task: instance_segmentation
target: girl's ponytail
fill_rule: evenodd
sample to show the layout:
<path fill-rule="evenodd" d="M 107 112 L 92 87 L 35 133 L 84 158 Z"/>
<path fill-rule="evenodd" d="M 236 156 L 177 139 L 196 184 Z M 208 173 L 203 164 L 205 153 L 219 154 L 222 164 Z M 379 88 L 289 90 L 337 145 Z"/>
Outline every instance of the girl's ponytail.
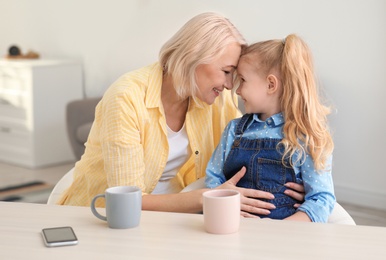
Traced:
<path fill-rule="evenodd" d="M 310 49 L 304 41 L 296 35 L 290 34 L 283 42 L 284 46 L 282 55 L 281 70 L 283 89 L 281 104 L 286 120 L 283 131 L 284 131 L 285 137 L 282 142 L 285 147 L 285 156 L 292 156 L 297 152 L 299 153 L 298 160 L 303 160 L 306 152 L 312 156 L 315 165 L 315 169 L 320 170 L 326 167 L 325 163 L 332 152 L 333 148 L 333 143 L 332 138 L 328 129 L 327 116 L 330 112 L 329 108 L 325 106 L 320 102 L 316 78 L 314 74 L 313 61 Z"/>

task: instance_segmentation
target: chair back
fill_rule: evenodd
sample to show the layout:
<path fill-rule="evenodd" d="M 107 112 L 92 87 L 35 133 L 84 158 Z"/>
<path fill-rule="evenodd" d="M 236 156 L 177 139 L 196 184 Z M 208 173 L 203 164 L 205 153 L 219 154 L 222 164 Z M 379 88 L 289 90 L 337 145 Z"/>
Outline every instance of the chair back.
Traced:
<path fill-rule="evenodd" d="M 65 174 L 58 182 L 55 186 L 50 195 L 48 199 L 47 204 L 52 205 L 56 204 L 61 195 L 71 184 L 73 180 L 73 176 L 74 168 L 73 168 Z"/>

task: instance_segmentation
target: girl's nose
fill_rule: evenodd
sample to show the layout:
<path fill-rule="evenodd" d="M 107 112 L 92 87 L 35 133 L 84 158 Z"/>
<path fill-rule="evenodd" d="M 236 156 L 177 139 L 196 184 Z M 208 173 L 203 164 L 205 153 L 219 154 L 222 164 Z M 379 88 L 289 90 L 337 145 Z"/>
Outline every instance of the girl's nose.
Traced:
<path fill-rule="evenodd" d="M 241 95 L 241 87 L 239 86 L 236 90 L 235 92 L 237 95 Z"/>

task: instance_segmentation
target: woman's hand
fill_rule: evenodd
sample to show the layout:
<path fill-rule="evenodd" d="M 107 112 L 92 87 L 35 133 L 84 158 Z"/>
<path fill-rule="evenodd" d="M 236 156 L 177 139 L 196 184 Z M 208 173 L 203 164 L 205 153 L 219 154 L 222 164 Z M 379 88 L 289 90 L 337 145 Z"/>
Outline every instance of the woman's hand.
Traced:
<path fill-rule="evenodd" d="M 301 184 L 296 183 L 292 182 L 289 182 L 285 184 L 285 186 L 290 189 L 288 189 L 284 191 L 285 194 L 299 201 L 303 202 L 305 197 L 304 188 L 305 187 Z M 298 208 L 301 204 L 298 203 L 293 206 L 296 208 Z"/>
<path fill-rule="evenodd" d="M 218 189 L 231 189 L 239 191 L 241 196 L 241 216 L 246 217 L 258 218 L 259 217 L 250 213 L 254 213 L 262 215 L 266 215 L 270 214 L 270 209 L 274 209 L 276 207 L 272 204 L 259 200 L 260 199 L 272 199 L 275 197 L 271 193 L 253 189 L 243 188 L 237 187 L 236 185 L 240 179 L 245 175 L 246 169 L 245 167 L 242 167 L 240 171 L 236 173 L 233 177 L 226 182 L 219 186 Z M 299 196 L 299 193 L 295 194 Z"/>

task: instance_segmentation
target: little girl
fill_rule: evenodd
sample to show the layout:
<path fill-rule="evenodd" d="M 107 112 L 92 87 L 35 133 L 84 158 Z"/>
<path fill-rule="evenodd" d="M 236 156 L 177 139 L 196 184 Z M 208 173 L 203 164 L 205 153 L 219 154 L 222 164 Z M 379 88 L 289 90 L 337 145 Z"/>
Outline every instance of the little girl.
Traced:
<path fill-rule="evenodd" d="M 333 143 L 326 118 L 329 113 L 329 109 L 321 103 L 318 93 L 311 55 L 309 48 L 301 38 L 295 35 L 288 35 L 285 40 L 272 40 L 256 43 L 246 48 L 241 55 L 237 69 L 238 77 L 240 84 L 236 92 L 243 99 L 246 113 L 243 117 L 231 121 L 225 129 L 220 142 L 213 154 L 206 170 L 206 185 L 210 188 L 214 188 L 228 180 L 245 165 L 246 171 L 244 176 L 236 186 L 257 189 L 274 193 L 275 199 L 266 201 L 274 204 L 276 208 L 267 216 L 259 216 L 277 219 L 289 219 L 303 221 L 326 222 L 335 204 L 335 200 L 331 170 Z M 305 201 L 297 209 L 292 205 L 299 203 L 285 194 L 286 182 L 303 183 L 305 188 Z"/>

